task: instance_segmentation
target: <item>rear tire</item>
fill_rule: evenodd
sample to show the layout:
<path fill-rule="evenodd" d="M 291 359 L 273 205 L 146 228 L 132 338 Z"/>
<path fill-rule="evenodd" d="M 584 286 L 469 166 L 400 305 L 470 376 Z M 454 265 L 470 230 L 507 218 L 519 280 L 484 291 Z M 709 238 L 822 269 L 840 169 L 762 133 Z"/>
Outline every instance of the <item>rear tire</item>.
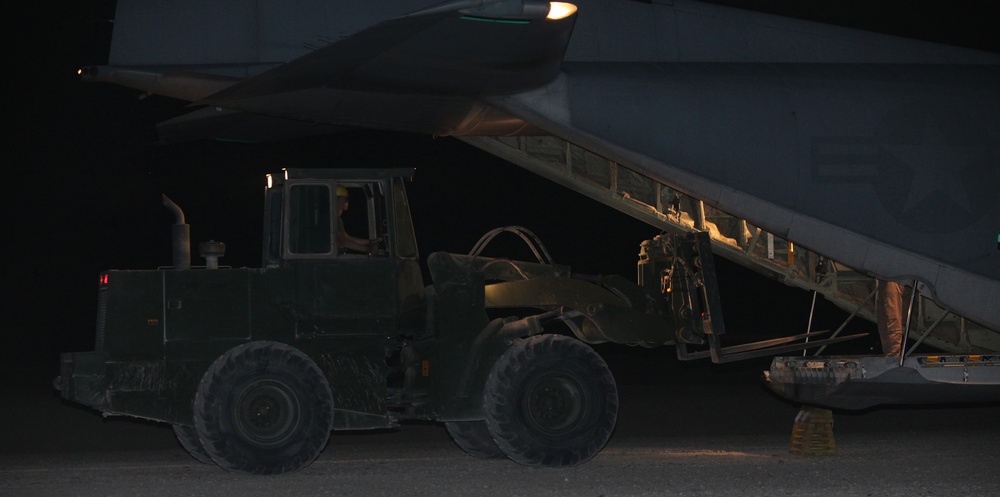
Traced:
<path fill-rule="evenodd" d="M 495 459 L 506 457 L 493 440 L 484 421 L 465 421 L 463 422 L 446 422 L 445 426 L 454 441 L 462 450 L 468 454 L 481 459 Z"/>
<path fill-rule="evenodd" d="M 576 339 L 559 335 L 539 335 L 515 342 L 495 364 L 488 378 L 484 394 L 486 425 L 498 447 L 509 458 L 523 465 L 555 467 L 572 466 L 588 461 L 600 451 L 609 439 L 617 420 L 618 398 L 616 384 L 604 360 L 588 346 Z"/>
<path fill-rule="evenodd" d="M 216 360 L 202 378 L 195 399 L 195 428 L 206 452 L 216 464 L 229 472 L 247 474 L 278 474 L 297 471 L 309 465 L 325 447 L 333 424 L 333 399 L 328 383 L 319 367 L 301 351 L 283 344 L 272 342 L 252 342 L 231 349 Z"/>

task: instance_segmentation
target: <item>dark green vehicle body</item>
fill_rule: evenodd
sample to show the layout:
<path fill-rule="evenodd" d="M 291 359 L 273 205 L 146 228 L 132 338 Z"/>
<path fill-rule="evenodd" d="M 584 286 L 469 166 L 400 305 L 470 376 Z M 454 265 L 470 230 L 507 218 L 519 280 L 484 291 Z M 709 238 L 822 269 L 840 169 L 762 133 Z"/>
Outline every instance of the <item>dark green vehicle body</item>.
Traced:
<path fill-rule="evenodd" d="M 96 351 L 62 354 L 61 376 L 55 382 L 66 399 L 93 407 L 109 415 L 127 415 L 170 423 L 178 427 L 195 427 L 196 399 L 212 365 L 239 346 L 256 342 L 284 344 L 302 353 L 321 370 L 332 394 L 333 429 L 373 429 L 395 427 L 400 420 L 419 419 L 459 423 L 484 420 L 484 390 L 496 362 L 521 338 L 542 334 L 544 325 L 559 321 L 585 343 L 611 342 L 657 345 L 673 342 L 673 314 L 637 286 L 618 278 L 599 278 L 590 282 L 570 277 L 569 268 L 544 261 L 524 262 L 436 252 L 426 260 L 433 284 L 424 285 L 404 186 L 413 170 L 287 170 L 282 178 L 269 178 L 265 206 L 262 268 L 210 269 L 111 270 L 101 275 Z M 351 215 L 363 209 L 367 215 L 367 238 L 383 240 L 372 254 L 344 254 L 337 242 L 340 220 L 335 205 L 339 186 L 351 191 Z M 490 318 L 492 308 L 538 309 L 536 316 Z"/>
<path fill-rule="evenodd" d="M 324 178 L 314 170 L 306 180 L 291 172 L 286 184 L 277 181 L 267 192 L 268 224 L 264 230 L 267 248 L 263 269 L 108 271 L 101 278 L 96 352 L 63 355 L 64 396 L 111 414 L 122 414 L 181 424 L 192 424 L 191 404 L 197 385 L 209 365 L 224 352 L 240 344 L 258 339 L 290 344 L 306 353 L 324 369 L 331 384 L 337 384 L 338 426 L 368 428 L 391 426 L 392 420 L 386 409 L 386 350 L 400 347 L 400 336 L 418 334 L 425 326 L 424 290 L 403 188 L 404 171 L 338 171 L 337 178 Z M 303 199 L 298 208 L 314 208 L 325 202 L 326 223 L 338 221 L 331 213 L 336 181 L 381 186 L 386 193 L 398 189 L 397 197 L 383 194 L 381 199 L 393 215 L 382 216 L 393 235 L 383 256 L 339 255 L 326 227 L 325 245 L 308 239 L 310 226 L 300 226 L 291 251 L 282 248 L 283 226 L 289 221 L 280 217 L 284 206 L 284 191 L 325 190 L 325 199 Z"/>

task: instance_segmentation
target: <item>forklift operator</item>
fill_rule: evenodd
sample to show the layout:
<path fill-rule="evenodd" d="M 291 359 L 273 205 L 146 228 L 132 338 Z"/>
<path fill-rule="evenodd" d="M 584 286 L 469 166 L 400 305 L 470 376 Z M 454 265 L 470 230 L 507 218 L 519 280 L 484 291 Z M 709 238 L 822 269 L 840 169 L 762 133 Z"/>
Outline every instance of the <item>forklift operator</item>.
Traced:
<path fill-rule="evenodd" d="M 347 188 L 338 184 L 336 188 L 337 198 L 336 204 L 338 221 L 337 236 L 337 244 L 339 248 L 370 254 L 375 253 L 382 238 L 370 239 L 364 239 L 352 236 L 347 233 L 340 215 L 349 209 L 349 197 Z"/>

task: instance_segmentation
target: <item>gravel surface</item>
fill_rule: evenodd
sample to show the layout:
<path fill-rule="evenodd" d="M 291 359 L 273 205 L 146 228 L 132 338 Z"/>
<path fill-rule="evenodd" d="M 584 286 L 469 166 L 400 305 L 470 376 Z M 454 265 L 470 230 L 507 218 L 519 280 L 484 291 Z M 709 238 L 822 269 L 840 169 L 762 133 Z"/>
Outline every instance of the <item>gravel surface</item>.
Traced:
<path fill-rule="evenodd" d="M 790 455 L 788 446 L 798 406 L 783 402 L 758 384 L 758 364 L 736 367 L 662 365 L 645 366 L 664 376 L 637 384 L 620 381 L 621 405 L 619 424 L 606 449 L 590 462 L 568 469 L 532 469 L 504 460 L 481 461 L 464 454 L 451 441 L 442 425 L 431 423 L 404 424 L 400 431 L 336 432 L 319 460 L 299 473 L 275 477 L 241 477 L 195 461 L 179 447 L 169 426 L 122 418 L 102 418 L 98 412 L 65 403 L 47 390 L 43 375 L 12 372 L 28 379 L 3 396 L 8 408 L 1 411 L 0 496 L 220 496 L 342 495 L 347 496 L 681 496 L 901 496 L 1000 495 L 1000 405 L 967 407 L 883 408 L 857 413 L 834 413 L 835 456 Z M 624 376 L 627 369 L 643 367 L 625 360 L 617 365 L 613 356 L 608 362 Z"/>

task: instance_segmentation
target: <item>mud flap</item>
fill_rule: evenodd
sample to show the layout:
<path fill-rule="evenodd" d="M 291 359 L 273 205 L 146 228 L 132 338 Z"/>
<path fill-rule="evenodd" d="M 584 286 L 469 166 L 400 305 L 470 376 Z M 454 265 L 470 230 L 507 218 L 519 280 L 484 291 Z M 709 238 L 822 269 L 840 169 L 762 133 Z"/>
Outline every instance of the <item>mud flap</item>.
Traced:
<path fill-rule="evenodd" d="M 64 399 L 100 409 L 108 407 L 107 390 L 108 384 L 106 370 L 107 354 L 102 352 L 84 352 L 80 353 L 67 353 L 61 354 L 60 374 L 53 382 L 55 388 L 61 391 L 60 395 Z"/>

